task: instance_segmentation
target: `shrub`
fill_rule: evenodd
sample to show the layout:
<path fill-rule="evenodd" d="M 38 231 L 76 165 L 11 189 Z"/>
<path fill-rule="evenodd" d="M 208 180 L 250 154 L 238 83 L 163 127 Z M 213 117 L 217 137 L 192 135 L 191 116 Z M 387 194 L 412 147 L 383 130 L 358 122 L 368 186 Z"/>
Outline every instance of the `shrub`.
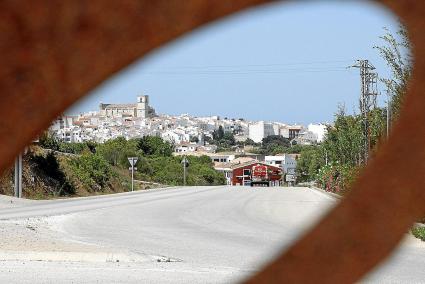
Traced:
<path fill-rule="evenodd" d="M 39 144 L 42 148 L 49 149 L 57 151 L 59 150 L 59 143 L 55 137 L 50 133 L 47 131 L 40 135 L 39 140 Z"/>
<path fill-rule="evenodd" d="M 96 153 L 103 157 L 107 162 L 113 166 L 120 166 L 125 168 L 129 166 L 127 158 L 130 157 L 136 156 L 137 152 L 137 140 L 127 140 L 123 137 L 117 137 L 119 138 L 109 140 L 102 144 L 99 144 L 96 148 Z"/>
<path fill-rule="evenodd" d="M 72 160 L 71 165 L 77 177 L 83 184 L 87 186 L 91 189 L 95 191 L 99 190 L 105 187 L 109 181 L 113 174 L 110 166 L 106 160 L 101 156 L 97 154 L 85 153 L 79 157 Z"/>
<path fill-rule="evenodd" d="M 321 188 L 327 191 L 336 193 L 343 194 L 347 191 L 358 175 L 359 171 L 359 168 L 344 164 L 343 165 L 336 163 L 338 164 L 330 164 L 321 168 L 317 174 L 316 181 Z"/>
<path fill-rule="evenodd" d="M 75 193 L 75 188 L 68 181 L 64 173 L 61 168 L 57 158 L 55 154 L 49 151 L 46 156 L 40 155 L 33 156 L 30 160 L 34 163 L 39 174 L 43 175 L 45 181 L 50 183 L 52 189 L 51 193 L 54 195 L 69 195 Z"/>
<path fill-rule="evenodd" d="M 124 137 L 120 137 L 115 139 L 109 140 L 102 144 L 99 144 L 96 149 L 96 153 L 97 153 L 105 159 L 110 164 L 114 166 L 118 166 L 119 165 L 123 167 L 128 167 L 128 162 L 127 158 L 131 156 L 135 156 L 137 152 L 137 143 L 135 140 L 131 140 L 127 141 Z"/>
<path fill-rule="evenodd" d="M 76 154 L 80 154 L 85 151 L 90 151 L 86 143 L 69 143 L 62 142 L 58 143 L 58 151 L 66 153 Z"/>
<path fill-rule="evenodd" d="M 412 234 L 417 238 L 423 240 L 421 241 L 425 241 L 425 227 L 416 227 L 411 230 Z"/>
<path fill-rule="evenodd" d="M 183 168 L 181 163 L 182 157 L 169 157 L 153 156 L 151 157 L 139 157 L 139 160 L 137 164 L 138 172 L 145 179 L 163 184 L 174 185 L 183 185 Z M 226 180 L 223 174 L 213 169 L 211 159 L 205 156 L 198 157 L 188 156 L 189 166 L 187 169 L 187 185 L 221 185 L 225 184 Z"/>
<path fill-rule="evenodd" d="M 137 140 L 138 144 L 138 146 L 137 144 L 138 149 L 142 151 L 144 155 L 149 156 L 155 156 L 170 157 L 172 154 L 174 150 L 173 145 L 159 137 L 153 136 L 145 136 L 142 138 Z"/>

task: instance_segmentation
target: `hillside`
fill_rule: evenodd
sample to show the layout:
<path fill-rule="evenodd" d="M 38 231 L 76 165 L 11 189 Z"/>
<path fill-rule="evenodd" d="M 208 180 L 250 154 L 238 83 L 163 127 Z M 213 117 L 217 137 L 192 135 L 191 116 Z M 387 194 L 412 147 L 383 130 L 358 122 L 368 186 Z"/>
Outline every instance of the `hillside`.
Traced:
<path fill-rule="evenodd" d="M 134 189 L 136 190 L 168 186 L 183 186 L 183 170 L 180 157 L 173 157 L 173 145 L 159 137 L 152 137 L 148 136 L 138 139 L 125 140 L 122 136 L 100 144 L 91 142 L 77 143 L 68 143 L 60 142 L 47 134 L 41 136 L 39 146 L 32 145 L 23 157 L 23 197 L 33 199 L 43 199 L 63 197 L 96 195 L 129 191 L 131 187 L 131 177 L 129 171 L 128 157 L 138 157 L 137 169 L 134 173 L 135 182 Z M 206 156 L 196 157 L 187 156 L 190 165 L 187 169 L 187 186 L 201 186 L 222 185 L 226 183 L 224 175 L 214 169 L 210 158 Z M 11 166 L 0 178 L 0 194 L 13 195 L 14 170 Z"/>
<path fill-rule="evenodd" d="M 128 172 L 117 167 L 108 166 L 108 178 L 102 182 L 93 182 L 90 185 L 81 178 L 76 170 L 73 161 L 80 155 L 75 155 L 48 150 L 37 146 L 31 146 L 28 151 L 23 157 L 23 197 L 31 199 L 45 199 L 70 196 L 85 196 L 129 191 L 131 187 L 131 179 Z M 9 195 L 13 195 L 14 177 L 14 168 L 10 167 L 0 178 L 0 194 Z M 136 189 L 142 189 L 140 184 L 136 183 Z"/>

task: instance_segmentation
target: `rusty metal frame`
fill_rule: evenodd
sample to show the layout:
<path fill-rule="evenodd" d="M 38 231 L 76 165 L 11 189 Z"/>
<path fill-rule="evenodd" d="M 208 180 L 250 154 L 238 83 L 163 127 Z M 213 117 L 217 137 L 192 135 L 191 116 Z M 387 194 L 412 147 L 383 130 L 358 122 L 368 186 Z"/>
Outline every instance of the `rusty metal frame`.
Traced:
<path fill-rule="evenodd" d="M 62 1 L 46 0 L 24 1 L 2 0 L 0 4 L 0 137 L 0 171 L 10 165 L 17 153 L 56 117 L 74 102 L 111 75 L 155 48 L 201 25 L 248 7 L 268 2 L 264 0 L 244 0 L 222 1 L 198 0 L 163 0 L 159 1 L 141 0 L 103 1 L 66 0 Z M 413 222 L 425 214 L 425 32 L 425 1 L 394 1 L 379 1 L 388 7 L 400 17 L 407 28 L 414 47 L 415 67 L 402 114 L 387 144 L 383 145 L 354 186 L 352 192 L 309 232 L 261 272 L 248 281 L 248 283 L 271 283 L 282 282 L 305 283 L 328 282 L 341 283 L 357 281 L 391 253 Z"/>

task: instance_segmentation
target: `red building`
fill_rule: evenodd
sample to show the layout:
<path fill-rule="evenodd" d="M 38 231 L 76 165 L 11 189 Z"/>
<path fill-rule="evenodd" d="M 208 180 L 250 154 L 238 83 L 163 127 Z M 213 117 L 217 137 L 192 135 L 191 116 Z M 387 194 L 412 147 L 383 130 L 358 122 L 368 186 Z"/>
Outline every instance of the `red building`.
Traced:
<path fill-rule="evenodd" d="M 256 161 L 252 161 L 244 164 L 236 165 L 232 166 L 232 185 L 251 185 L 251 175 L 253 167 L 257 165 L 262 165 L 267 167 L 268 175 L 270 182 L 270 186 L 276 186 L 280 185 L 282 180 L 283 172 L 281 168 Z"/>

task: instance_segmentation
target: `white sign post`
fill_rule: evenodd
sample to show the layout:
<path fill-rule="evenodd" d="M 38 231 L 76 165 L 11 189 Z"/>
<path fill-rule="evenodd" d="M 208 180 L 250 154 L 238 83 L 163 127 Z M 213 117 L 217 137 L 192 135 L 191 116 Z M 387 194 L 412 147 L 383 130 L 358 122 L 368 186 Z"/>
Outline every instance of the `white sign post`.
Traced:
<path fill-rule="evenodd" d="M 138 157 L 129 157 L 128 160 L 131 166 L 129 169 L 130 170 L 131 170 L 132 181 L 131 188 L 132 193 L 134 190 L 134 170 L 138 170 L 137 169 L 135 166 L 138 160 Z"/>
<path fill-rule="evenodd" d="M 289 186 L 292 186 L 293 184 L 296 180 L 296 176 L 292 174 L 287 174 L 285 178 L 286 180 L 287 183 L 288 181 Z"/>
<path fill-rule="evenodd" d="M 187 158 L 186 159 L 186 155 L 183 160 L 181 162 L 183 166 L 183 174 L 184 182 L 184 186 L 186 186 L 186 169 L 189 165 L 189 162 Z"/>

